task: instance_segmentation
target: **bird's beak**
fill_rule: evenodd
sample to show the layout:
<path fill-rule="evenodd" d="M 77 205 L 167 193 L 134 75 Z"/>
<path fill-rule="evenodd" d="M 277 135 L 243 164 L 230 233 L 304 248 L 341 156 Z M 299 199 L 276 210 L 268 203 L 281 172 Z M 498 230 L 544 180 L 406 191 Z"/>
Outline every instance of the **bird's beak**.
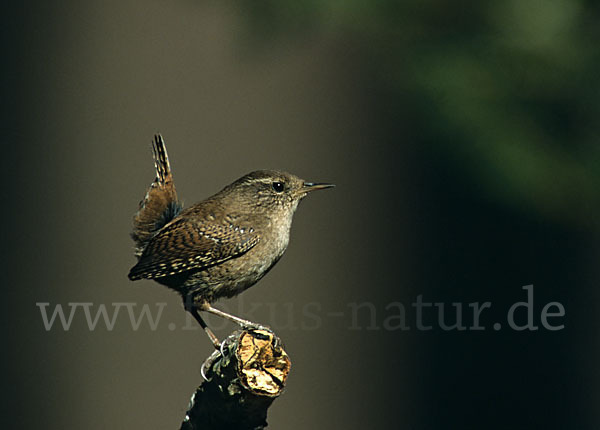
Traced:
<path fill-rule="evenodd" d="M 334 184 L 324 183 L 317 183 L 305 182 L 303 185 L 303 190 L 307 192 L 323 189 L 335 187 L 335 185 Z"/>
<path fill-rule="evenodd" d="M 323 189 L 335 187 L 335 185 L 334 184 L 322 183 L 318 183 L 304 182 L 303 187 L 299 190 L 299 194 L 303 195 L 303 196 L 309 193 L 310 192 Z"/>

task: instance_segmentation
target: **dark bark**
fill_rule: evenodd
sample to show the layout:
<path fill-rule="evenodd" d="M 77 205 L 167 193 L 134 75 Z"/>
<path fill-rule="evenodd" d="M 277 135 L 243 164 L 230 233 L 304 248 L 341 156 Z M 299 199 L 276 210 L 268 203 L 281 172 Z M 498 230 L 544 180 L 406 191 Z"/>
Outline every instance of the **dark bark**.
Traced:
<path fill-rule="evenodd" d="M 204 373 L 207 378 L 197 389 L 192 398 L 185 418 L 180 430 L 258 430 L 266 427 L 267 410 L 272 403 L 283 391 L 286 379 L 291 366 L 291 362 L 274 333 L 265 329 L 258 330 L 240 330 L 235 332 L 224 341 L 222 352 L 216 351 L 203 364 Z"/>

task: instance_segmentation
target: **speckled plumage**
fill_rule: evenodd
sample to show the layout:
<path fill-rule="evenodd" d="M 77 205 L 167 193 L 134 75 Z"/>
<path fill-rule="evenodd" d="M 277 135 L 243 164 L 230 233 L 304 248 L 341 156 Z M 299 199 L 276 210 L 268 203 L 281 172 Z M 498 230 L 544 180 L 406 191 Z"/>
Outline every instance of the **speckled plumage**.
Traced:
<path fill-rule="evenodd" d="M 182 211 L 175 191 L 166 151 L 161 137 L 157 136 L 154 143 L 157 172 L 157 178 L 153 183 L 134 220 L 133 238 L 136 243 L 138 262 L 129 272 L 130 280 L 152 279 L 179 292 L 186 301 L 191 299 L 197 303 L 211 303 L 222 297 L 232 297 L 253 285 L 265 275 L 282 256 L 288 245 L 292 218 L 300 200 L 310 191 L 325 188 L 331 185 L 308 183 L 289 173 L 263 170 L 247 174 L 211 197 Z"/>

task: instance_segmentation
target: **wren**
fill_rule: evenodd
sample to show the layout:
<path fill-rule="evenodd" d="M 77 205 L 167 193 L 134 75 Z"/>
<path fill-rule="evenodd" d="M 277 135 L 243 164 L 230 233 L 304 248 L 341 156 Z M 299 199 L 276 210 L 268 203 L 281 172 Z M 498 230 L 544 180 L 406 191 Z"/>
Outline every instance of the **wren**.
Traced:
<path fill-rule="evenodd" d="M 255 284 L 279 261 L 288 246 L 293 215 L 302 199 L 312 191 L 333 187 L 333 184 L 307 182 L 289 173 L 269 170 L 254 171 L 240 178 L 212 196 L 185 209 L 177 197 L 165 144 L 161 136 L 156 135 L 152 145 L 157 177 L 151 185 L 134 218 L 132 237 L 135 243 L 135 254 L 139 261 L 129 272 L 129 280 L 151 279 L 176 291 L 182 296 L 185 309 L 190 312 L 206 332 L 215 347 L 219 348 L 220 343 L 201 317 L 199 311 L 205 311 L 228 319 L 246 328 L 261 326 L 213 308 L 212 303 L 221 298 L 233 297 Z"/>

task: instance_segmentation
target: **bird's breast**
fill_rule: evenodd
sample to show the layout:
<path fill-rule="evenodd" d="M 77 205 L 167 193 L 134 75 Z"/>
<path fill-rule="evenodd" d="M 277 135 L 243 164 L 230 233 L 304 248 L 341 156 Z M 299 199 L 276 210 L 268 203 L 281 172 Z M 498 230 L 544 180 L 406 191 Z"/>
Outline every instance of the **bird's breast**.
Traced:
<path fill-rule="evenodd" d="M 196 291 L 207 300 L 212 301 L 221 297 L 231 297 L 237 295 L 257 282 L 274 266 L 284 253 L 289 243 L 291 220 L 286 219 L 275 222 L 266 218 L 263 225 L 256 229 L 260 234 L 260 239 L 257 244 L 244 254 L 208 268 L 196 274 L 190 281 L 191 289 Z"/>

